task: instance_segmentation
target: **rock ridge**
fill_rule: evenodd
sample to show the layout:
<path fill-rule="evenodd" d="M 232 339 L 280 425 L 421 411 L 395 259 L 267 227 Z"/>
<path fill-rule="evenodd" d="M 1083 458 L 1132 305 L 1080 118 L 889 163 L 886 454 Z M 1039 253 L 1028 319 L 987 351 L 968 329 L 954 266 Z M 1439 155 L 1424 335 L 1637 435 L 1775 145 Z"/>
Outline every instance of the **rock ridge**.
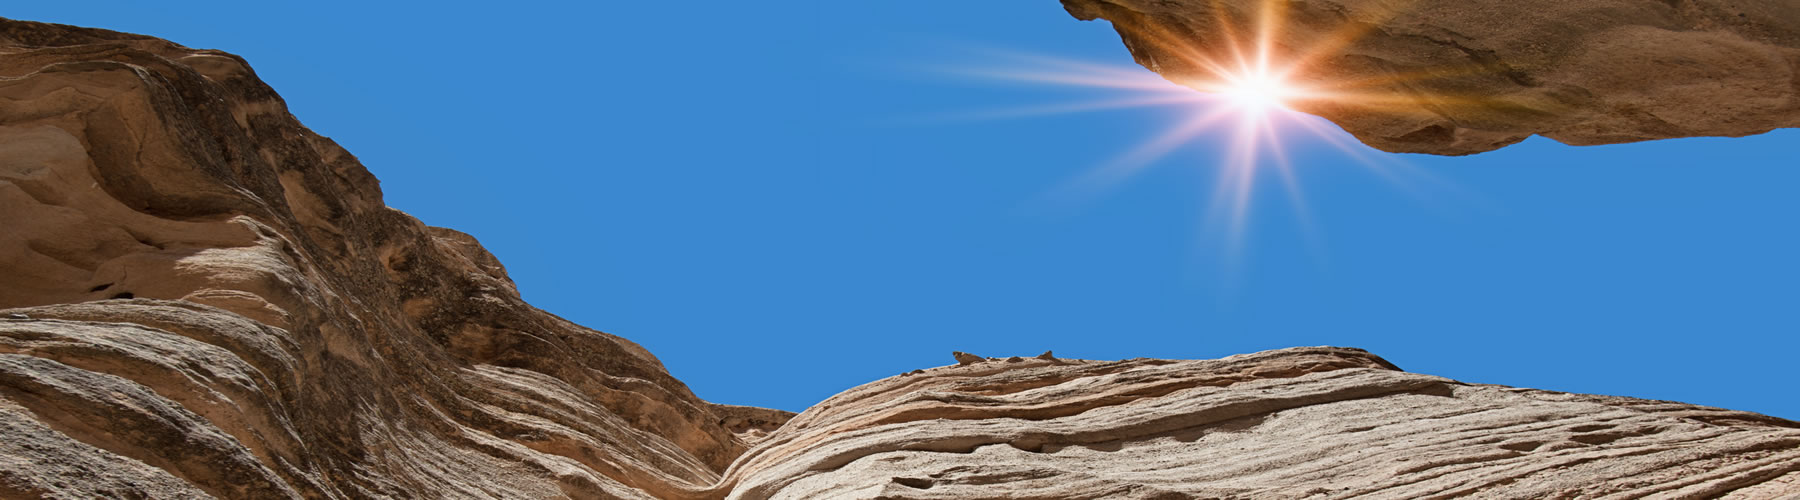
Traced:
<path fill-rule="evenodd" d="M 1800 423 L 1754 414 L 1674 403 L 1472 384 L 1405 372 L 1365 350 L 1309 346 L 1208 360 L 995 360 L 937 368 L 863 385 L 811 407 L 739 459 L 728 476 L 738 481 L 732 498 L 1443 498 L 1476 494 L 1507 498 L 1689 497 L 1776 498 L 1800 492 Z"/>
<path fill-rule="evenodd" d="M 377 181 L 347 151 L 300 125 L 242 59 L 224 52 L 192 49 L 146 36 L 0 19 L 0 214 L 0 305 L 12 318 L 0 324 L 0 423 L 7 428 L 0 496 L 303 498 L 351 498 L 434 495 L 465 497 L 653 497 L 710 485 L 749 442 L 735 431 L 762 430 L 786 418 L 785 412 L 732 410 L 702 402 L 635 343 L 573 324 L 523 303 L 500 263 L 465 234 L 429 226 L 384 205 Z"/>
<path fill-rule="evenodd" d="M 1461 155 L 1492 151 L 1538 134 L 1570 145 L 1597 145 L 1682 137 L 1751 135 L 1800 125 L 1800 3 L 1772 0 L 1129 0 L 1061 0 L 1076 18 L 1109 20 L 1139 63 L 1177 83 L 1193 85 L 1219 81 L 1221 76 L 1203 61 L 1234 61 L 1265 18 L 1280 19 L 1270 47 L 1275 65 L 1300 64 L 1291 80 L 1298 85 L 1338 96 L 1294 100 L 1289 107 L 1328 119 L 1371 147 L 1391 152 Z"/>

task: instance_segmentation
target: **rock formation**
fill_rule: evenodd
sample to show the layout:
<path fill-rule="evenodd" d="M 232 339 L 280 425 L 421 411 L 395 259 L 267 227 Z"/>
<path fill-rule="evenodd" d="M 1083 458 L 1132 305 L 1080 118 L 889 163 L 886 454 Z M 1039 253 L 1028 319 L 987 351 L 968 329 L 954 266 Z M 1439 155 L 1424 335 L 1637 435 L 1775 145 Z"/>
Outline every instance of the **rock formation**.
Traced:
<path fill-rule="evenodd" d="M 1297 348 L 1202 361 L 1132 360 L 1113 362 L 1028 359 L 1013 363 L 998 360 L 926 370 L 923 375 L 890 378 L 852 389 L 810 408 L 739 459 L 731 474 L 739 498 L 876 498 L 907 499 L 1012 498 L 1447 498 L 1479 493 L 1499 498 L 1671 497 L 1779 498 L 1800 493 L 1800 423 L 1753 414 L 1674 403 L 1471 384 L 1402 371 L 1368 352 L 1340 348 Z"/>
<path fill-rule="evenodd" d="M 709 487 L 753 439 L 787 418 L 783 411 L 712 406 L 668 375 L 654 356 L 629 341 L 578 326 L 524 304 L 499 262 L 468 235 L 424 224 L 384 205 L 377 181 L 347 151 L 303 127 L 240 57 L 140 36 L 55 25 L 0 20 L 0 302 L 0 309 L 29 318 L 0 320 L 0 497 L 104 497 L 351 498 L 437 494 L 466 497 L 645 497 Z"/>
<path fill-rule="evenodd" d="M 1776 0 L 1062 0 L 1068 11 L 1080 19 L 1109 19 L 1139 63 L 1178 83 L 1196 84 L 1220 79 L 1203 61 L 1225 61 L 1230 67 L 1262 31 L 1263 19 L 1275 20 L 1270 46 L 1274 66 L 1298 64 L 1293 83 L 1335 95 L 1293 100 L 1292 108 L 1329 119 L 1370 146 L 1387 151 L 1457 155 L 1495 150 L 1537 134 L 1577 146 L 1681 137 L 1750 135 L 1800 125 L 1800 3 Z"/>
<path fill-rule="evenodd" d="M 971 498 L 1426 497 L 1479 491 L 1508 497 L 1635 495 L 1772 497 L 1800 493 L 1800 424 L 1766 416 L 1680 404 L 1475 385 L 1401 371 L 1367 352 L 1337 348 L 1300 348 L 1204 361 L 958 357 L 959 365 L 916 371 L 849 390 L 800 414 L 702 402 L 635 343 L 565 321 L 523 303 L 501 264 L 468 235 L 429 226 L 384 205 L 376 181 L 349 153 L 300 125 L 241 58 L 108 31 L 0 19 L 0 427 L 0 498 L 793 498 Z"/>

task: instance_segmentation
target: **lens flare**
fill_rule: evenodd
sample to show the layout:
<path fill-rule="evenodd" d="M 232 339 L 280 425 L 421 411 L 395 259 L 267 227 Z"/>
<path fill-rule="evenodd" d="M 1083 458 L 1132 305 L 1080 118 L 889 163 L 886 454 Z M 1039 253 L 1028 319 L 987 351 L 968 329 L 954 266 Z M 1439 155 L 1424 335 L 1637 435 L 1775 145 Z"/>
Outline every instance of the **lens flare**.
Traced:
<path fill-rule="evenodd" d="M 1248 113 L 1264 113 L 1287 108 L 1287 96 L 1292 92 L 1282 80 L 1263 74 L 1253 74 L 1253 76 L 1244 76 L 1232 79 L 1221 94 L 1226 95 L 1226 99 L 1231 99 L 1231 104 L 1237 104 L 1239 110 Z"/>
<path fill-rule="evenodd" d="M 1348 23 L 1339 30 L 1315 34 L 1284 33 L 1284 1 L 1264 0 L 1248 24 L 1217 8 L 1220 38 L 1204 48 L 1193 45 L 1192 36 L 1144 34 L 1158 40 L 1161 50 L 1151 57 L 1196 70 L 1168 72 L 1202 76 L 1174 83 L 1140 67 L 1121 67 L 994 49 L 974 49 L 1016 63 L 1012 68 L 989 63 L 978 69 L 948 68 L 953 73 L 1021 82 L 1102 89 L 1126 94 L 1100 102 L 1058 105 L 991 112 L 976 117 L 1014 117 L 1148 107 L 1180 107 L 1190 110 L 1188 118 L 1103 164 L 1071 185 L 1071 190 L 1082 191 L 1108 187 L 1189 144 L 1208 137 L 1225 138 L 1224 146 L 1207 162 L 1218 174 L 1217 191 L 1210 199 L 1209 218 L 1225 227 L 1231 255 L 1240 247 L 1258 177 L 1275 177 L 1286 191 L 1308 239 L 1315 238 L 1284 138 L 1297 134 L 1316 137 L 1320 142 L 1342 151 L 1350 159 L 1392 180 L 1397 173 L 1392 167 L 1406 167 L 1389 157 L 1378 157 L 1325 120 L 1296 111 L 1303 103 L 1326 102 L 1340 106 L 1383 109 L 1415 105 L 1423 97 L 1438 107 L 1482 106 L 1482 100 L 1440 95 L 1402 95 L 1393 90 L 1396 84 L 1490 70 L 1481 67 L 1445 68 L 1373 78 L 1333 81 L 1319 77 L 1316 67 L 1342 53 L 1379 22 Z M 1376 17 L 1398 16 L 1410 0 L 1388 1 Z M 1282 35 L 1311 42 L 1303 47 L 1277 46 L 1275 41 Z M 1253 33 L 1238 33 L 1229 27 L 1251 25 Z"/>
<path fill-rule="evenodd" d="M 1297 92 L 1281 79 L 1262 71 L 1249 74 L 1228 76 L 1224 87 L 1220 89 L 1220 93 L 1242 112 L 1262 115 L 1274 110 L 1286 110 L 1286 99 Z"/>

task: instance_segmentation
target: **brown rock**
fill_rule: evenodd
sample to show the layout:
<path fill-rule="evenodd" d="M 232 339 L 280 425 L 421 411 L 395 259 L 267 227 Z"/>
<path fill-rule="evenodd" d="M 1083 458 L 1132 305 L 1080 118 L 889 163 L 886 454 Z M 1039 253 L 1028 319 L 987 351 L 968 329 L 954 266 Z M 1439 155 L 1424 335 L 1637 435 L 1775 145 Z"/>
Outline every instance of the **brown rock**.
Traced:
<path fill-rule="evenodd" d="M 767 436 L 795 415 L 791 412 L 764 408 L 712 403 L 710 406 L 712 413 L 720 417 L 720 424 L 735 434 L 745 443 L 754 444 Z"/>
<path fill-rule="evenodd" d="M 1579 0 L 1300 0 L 1277 2 L 1250 0 L 1062 0 L 1069 12 L 1080 19 L 1110 19 L 1139 63 L 1178 83 L 1212 82 L 1220 77 L 1201 60 L 1236 61 L 1230 40 L 1253 38 L 1265 7 L 1274 6 L 1282 22 L 1271 46 L 1275 65 L 1307 60 L 1291 79 L 1299 85 L 1344 95 L 1292 101 L 1290 107 L 1331 120 L 1370 146 L 1387 151 L 1456 155 L 1496 150 L 1536 134 L 1574 145 L 1607 144 L 1679 137 L 1752 135 L 1800 123 L 1800 3 L 1776 0 Z"/>
<path fill-rule="evenodd" d="M 1344 497 L 1407 498 L 1480 494 L 1512 498 L 1622 496 L 1778 498 L 1800 493 L 1800 424 L 1766 416 L 1682 404 L 1475 385 L 1406 372 L 1354 348 L 1298 348 L 1202 361 L 1132 360 L 1112 362 L 1013 357 L 1003 364 L 958 351 L 960 368 L 912 372 L 851 389 L 799 414 L 700 401 L 637 344 L 564 321 L 522 302 L 501 264 L 469 235 L 425 225 L 383 205 L 375 181 L 346 151 L 301 126 L 240 58 L 145 37 L 63 26 L 0 20 L 0 253 L 0 437 L 0 498 L 367 498 L 374 497 L 714 499 L 1035 497 L 1040 498 Z"/>
<path fill-rule="evenodd" d="M 987 360 L 987 358 L 960 351 L 953 351 L 952 354 L 958 364 L 964 366 L 983 362 Z"/>
<path fill-rule="evenodd" d="M 237 56 L 108 31 L 0 19 L 0 293 L 8 319 L 0 326 L 0 497 L 311 498 L 410 496 L 509 497 L 669 497 L 709 488 L 748 444 L 787 418 L 787 412 L 712 405 L 696 397 L 637 344 L 567 322 L 523 303 L 498 262 L 467 235 L 429 226 L 384 205 L 375 179 L 347 152 L 296 122 L 278 96 Z"/>

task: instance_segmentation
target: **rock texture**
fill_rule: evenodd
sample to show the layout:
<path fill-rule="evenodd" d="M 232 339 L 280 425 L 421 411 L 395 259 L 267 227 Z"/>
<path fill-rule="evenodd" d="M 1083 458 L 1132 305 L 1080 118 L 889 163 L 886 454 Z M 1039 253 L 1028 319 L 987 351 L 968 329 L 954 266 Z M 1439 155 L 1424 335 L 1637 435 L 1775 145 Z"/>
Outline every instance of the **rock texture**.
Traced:
<path fill-rule="evenodd" d="M 1219 77 L 1199 60 L 1235 61 L 1240 46 L 1251 45 L 1263 19 L 1279 19 L 1270 44 L 1276 66 L 1300 62 L 1295 83 L 1344 96 L 1295 100 L 1290 107 L 1329 119 L 1372 147 L 1387 151 L 1456 155 L 1494 150 L 1537 134 L 1569 144 L 1590 145 L 1697 136 L 1744 136 L 1800 125 L 1800 3 L 1784 0 L 1062 0 L 1076 18 L 1110 20 L 1140 63 L 1178 83 L 1215 82 Z"/>
<path fill-rule="evenodd" d="M 1766 416 L 1679 404 L 1474 385 L 1402 371 L 1363 350 L 1302 347 L 1207 361 L 1130 360 L 1114 362 L 956 354 L 957 365 L 910 372 L 850 390 L 796 416 L 778 410 L 711 404 L 695 397 L 642 348 L 620 338 L 578 326 L 524 304 L 500 263 L 467 234 L 427 226 L 384 205 L 376 181 L 350 154 L 300 125 L 240 58 L 145 37 L 72 27 L 0 20 L 0 425 L 0 498 L 1033 498 L 1417 498 L 1479 494 L 1517 498 L 1631 496 L 1776 498 L 1800 493 L 1800 424 Z"/>
<path fill-rule="evenodd" d="M 809 409 L 748 453 L 734 466 L 735 498 L 869 498 L 912 499 L 1009 498 L 1257 498 L 1445 498 L 1475 495 L 1492 498 L 1787 498 L 1800 494 L 1800 423 L 1758 415 L 1666 402 L 1477 385 L 1406 372 L 1362 350 L 1322 347 L 1289 349 L 1203 361 L 1135 360 L 1108 362 L 1045 359 L 991 360 L 891 378 L 850 390 Z"/>
<path fill-rule="evenodd" d="M 710 486 L 753 437 L 784 421 L 787 413 L 715 406 L 698 399 L 642 347 L 571 323 L 524 304 L 499 262 L 465 234 L 426 225 L 384 205 L 377 181 L 348 152 L 297 123 L 278 96 L 237 56 L 141 36 L 0 19 L 0 307 L 10 318 L 0 323 L 0 497 L 345 498 L 428 496 L 537 498 L 553 496 L 650 498 Z"/>

